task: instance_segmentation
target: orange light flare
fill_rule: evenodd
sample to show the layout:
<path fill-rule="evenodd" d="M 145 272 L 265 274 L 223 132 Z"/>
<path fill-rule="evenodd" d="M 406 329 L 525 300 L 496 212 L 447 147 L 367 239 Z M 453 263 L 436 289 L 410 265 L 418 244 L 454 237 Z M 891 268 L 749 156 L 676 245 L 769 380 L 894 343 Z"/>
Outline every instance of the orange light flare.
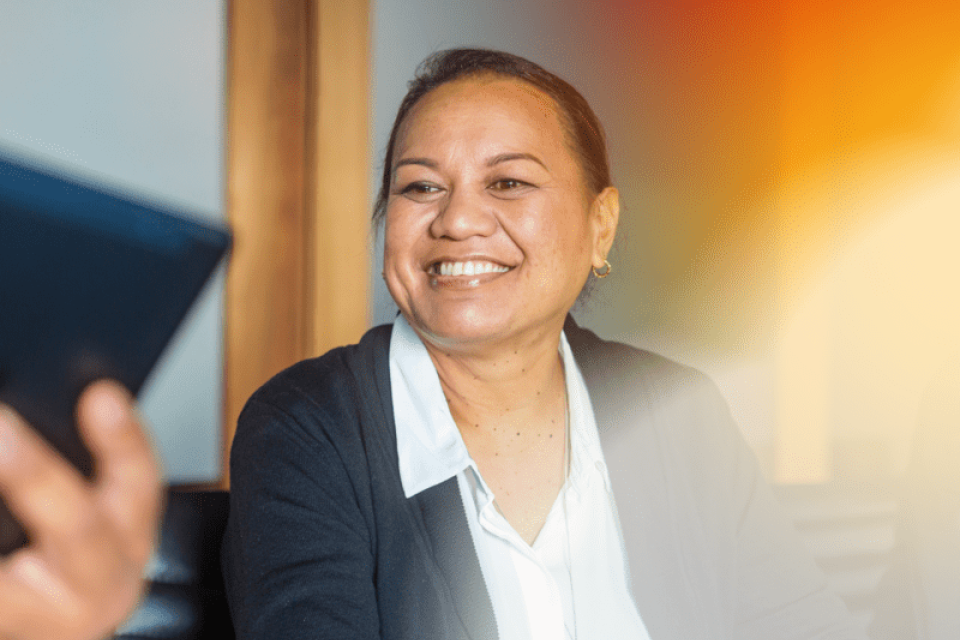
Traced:
<path fill-rule="evenodd" d="M 960 217 L 960 4 L 953 0 L 915 3 L 817 0 L 772 3 L 687 1 L 658 6 L 626 0 L 601 0 L 595 5 L 602 52 L 618 72 L 617 100 L 633 107 L 614 116 L 612 148 L 627 209 L 625 231 L 643 261 L 637 279 L 657 308 L 636 331 L 656 334 L 664 351 L 704 366 L 725 384 L 736 415 L 744 398 L 758 415 L 757 443 L 773 434 L 770 467 L 778 480 L 794 482 L 822 482 L 842 473 L 874 477 L 904 470 L 922 391 L 940 356 L 958 344 L 960 251 L 954 251 Z"/>

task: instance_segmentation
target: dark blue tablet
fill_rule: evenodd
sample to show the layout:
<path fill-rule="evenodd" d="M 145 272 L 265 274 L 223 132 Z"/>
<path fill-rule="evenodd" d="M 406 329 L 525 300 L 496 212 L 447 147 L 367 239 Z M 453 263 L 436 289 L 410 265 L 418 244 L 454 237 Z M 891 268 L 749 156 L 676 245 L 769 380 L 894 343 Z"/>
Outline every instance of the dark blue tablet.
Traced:
<path fill-rule="evenodd" d="M 96 471 L 75 427 L 74 408 L 80 392 L 92 381 L 105 377 L 119 381 L 136 394 L 195 299 L 231 243 L 227 230 L 197 223 L 189 213 L 0 155 L 0 401 L 13 407 L 88 478 Z M 0 553 L 24 544 L 23 533 L 3 507 L 0 517 Z"/>

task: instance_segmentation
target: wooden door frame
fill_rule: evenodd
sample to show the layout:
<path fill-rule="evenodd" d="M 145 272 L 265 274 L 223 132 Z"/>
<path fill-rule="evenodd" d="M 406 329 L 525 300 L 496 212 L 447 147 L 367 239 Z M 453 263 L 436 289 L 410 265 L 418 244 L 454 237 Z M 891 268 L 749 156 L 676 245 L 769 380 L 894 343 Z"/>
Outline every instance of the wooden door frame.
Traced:
<path fill-rule="evenodd" d="M 357 341 L 368 325 L 369 273 L 369 1 L 363 0 L 227 0 L 226 138 L 227 216 L 234 234 L 234 247 L 226 282 L 224 324 L 224 487 L 229 487 L 228 458 L 237 418 L 249 395 L 278 371 L 302 359 L 323 353 L 333 347 Z"/>

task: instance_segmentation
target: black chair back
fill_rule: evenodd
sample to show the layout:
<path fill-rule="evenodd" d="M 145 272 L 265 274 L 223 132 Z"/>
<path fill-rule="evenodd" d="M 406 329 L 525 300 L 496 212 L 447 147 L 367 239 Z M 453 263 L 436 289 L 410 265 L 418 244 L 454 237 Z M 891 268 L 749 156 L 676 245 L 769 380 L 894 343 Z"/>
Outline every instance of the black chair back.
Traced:
<path fill-rule="evenodd" d="M 156 554 L 148 570 L 150 588 L 142 603 L 116 636 L 114 640 L 234 640 L 235 636 L 225 598 L 220 561 L 220 547 L 229 509 L 229 493 L 222 491 L 183 491 L 172 489 L 167 493 L 167 504 Z"/>

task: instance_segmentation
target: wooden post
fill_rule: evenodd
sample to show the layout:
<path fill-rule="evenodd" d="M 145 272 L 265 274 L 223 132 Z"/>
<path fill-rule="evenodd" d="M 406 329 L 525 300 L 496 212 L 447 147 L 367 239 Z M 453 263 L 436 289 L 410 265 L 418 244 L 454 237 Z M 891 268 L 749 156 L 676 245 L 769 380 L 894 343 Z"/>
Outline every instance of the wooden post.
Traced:
<path fill-rule="evenodd" d="M 238 416 L 249 395 L 274 374 L 301 359 L 320 354 L 331 347 L 357 340 L 368 325 L 368 102 L 369 37 L 367 0 L 230 0 L 227 13 L 227 210 L 234 237 L 234 249 L 227 278 L 225 302 L 224 453 L 227 460 Z"/>

